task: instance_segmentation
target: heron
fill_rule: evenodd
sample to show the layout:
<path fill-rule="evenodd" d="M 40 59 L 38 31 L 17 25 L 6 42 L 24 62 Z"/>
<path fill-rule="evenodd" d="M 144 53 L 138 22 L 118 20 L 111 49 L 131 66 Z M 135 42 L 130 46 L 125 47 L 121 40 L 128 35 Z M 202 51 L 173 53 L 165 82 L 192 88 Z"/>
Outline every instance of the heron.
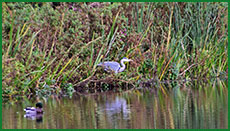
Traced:
<path fill-rule="evenodd" d="M 98 66 L 102 66 L 104 69 L 105 70 L 109 72 L 111 70 L 115 72 L 116 73 L 118 73 L 124 71 L 126 67 L 124 63 L 124 62 L 128 62 L 132 61 L 132 60 L 125 57 L 123 58 L 122 58 L 120 62 L 121 63 L 121 67 L 120 64 L 118 62 L 110 61 L 102 62 L 97 65 Z"/>

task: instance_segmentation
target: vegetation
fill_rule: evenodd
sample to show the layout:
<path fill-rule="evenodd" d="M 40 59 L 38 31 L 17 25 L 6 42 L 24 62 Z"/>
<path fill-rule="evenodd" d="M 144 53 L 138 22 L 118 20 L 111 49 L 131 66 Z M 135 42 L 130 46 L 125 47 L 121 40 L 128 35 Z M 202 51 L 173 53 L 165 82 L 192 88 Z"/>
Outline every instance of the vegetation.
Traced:
<path fill-rule="evenodd" d="M 2 2 L 2 83 L 3 97 L 22 96 L 34 94 L 40 96 L 49 95 L 54 93 L 59 95 L 64 94 L 70 95 L 74 92 L 74 88 L 78 92 L 101 92 L 109 90 L 119 91 L 126 88 L 136 87 L 144 81 L 157 81 L 200 78 L 206 78 L 220 76 L 227 76 L 227 50 L 228 36 L 227 3 L 118 3 L 100 3 L 96 2 L 92 3 L 87 2 L 83 3 L 58 3 L 54 2 L 36 3 L 20 2 L 16 3 Z M 102 61 L 120 61 L 122 57 L 127 57 L 135 61 L 128 64 L 127 68 L 124 72 L 117 74 L 108 74 L 99 68 L 97 68 L 97 64 Z"/>

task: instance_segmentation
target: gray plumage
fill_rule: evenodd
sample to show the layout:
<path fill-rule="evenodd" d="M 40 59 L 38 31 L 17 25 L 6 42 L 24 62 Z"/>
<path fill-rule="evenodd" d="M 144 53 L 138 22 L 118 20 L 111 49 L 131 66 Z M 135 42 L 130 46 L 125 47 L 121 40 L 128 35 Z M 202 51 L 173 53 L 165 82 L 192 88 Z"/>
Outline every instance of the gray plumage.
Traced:
<path fill-rule="evenodd" d="M 110 71 L 112 70 L 113 71 L 116 73 L 118 73 L 124 71 L 125 67 L 126 67 L 124 63 L 125 62 L 127 62 L 132 61 L 132 60 L 125 57 L 121 60 L 121 67 L 120 64 L 117 62 L 111 61 L 107 61 L 102 63 L 102 62 L 97 65 L 98 66 L 102 66 L 105 70 L 109 72 Z"/>

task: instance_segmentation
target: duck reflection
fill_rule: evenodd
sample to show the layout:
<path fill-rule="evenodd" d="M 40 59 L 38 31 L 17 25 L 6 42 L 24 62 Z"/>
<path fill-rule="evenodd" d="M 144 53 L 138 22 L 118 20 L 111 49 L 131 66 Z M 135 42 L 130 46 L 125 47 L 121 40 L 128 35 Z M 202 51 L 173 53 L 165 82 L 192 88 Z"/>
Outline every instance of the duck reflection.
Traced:
<path fill-rule="evenodd" d="M 36 120 L 37 123 L 38 121 L 38 123 L 43 121 L 43 114 L 41 113 L 37 113 L 39 114 L 25 114 L 24 117 L 30 120 Z"/>

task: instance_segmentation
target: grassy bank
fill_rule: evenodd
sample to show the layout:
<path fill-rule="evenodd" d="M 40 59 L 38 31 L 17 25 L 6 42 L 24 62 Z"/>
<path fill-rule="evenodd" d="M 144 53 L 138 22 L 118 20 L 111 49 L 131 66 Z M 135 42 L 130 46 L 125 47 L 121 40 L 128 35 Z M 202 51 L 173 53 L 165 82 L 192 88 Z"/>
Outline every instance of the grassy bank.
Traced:
<path fill-rule="evenodd" d="M 119 91 L 120 89 L 137 86 L 142 82 L 150 79 L 159 81 L 195 78 L 205 78 L 214 77 L 222 75 L 227 76 L 227 54 L 228 32 L 227 3 L 96 3 L 98 2 L 90 3 L 26 3 L 20 2 L 18 3 L 2 3 L 2 83 L 3 97 L 9 97 L 17 95 L 26 95 L 35 94 L 39 96 L 43 96 L 51 94 L 64 94 L 71 95 L 74 89 L 80 92 L 91 92 L 113 90 Z M 125 71 L 116 75 L 112 74 L 106 74 L 102 69 L 95 67 L 99 62 L 106 61 L 119 61 L 124 57 L 128 57 L 134 61 L 128 64 Z"/>

